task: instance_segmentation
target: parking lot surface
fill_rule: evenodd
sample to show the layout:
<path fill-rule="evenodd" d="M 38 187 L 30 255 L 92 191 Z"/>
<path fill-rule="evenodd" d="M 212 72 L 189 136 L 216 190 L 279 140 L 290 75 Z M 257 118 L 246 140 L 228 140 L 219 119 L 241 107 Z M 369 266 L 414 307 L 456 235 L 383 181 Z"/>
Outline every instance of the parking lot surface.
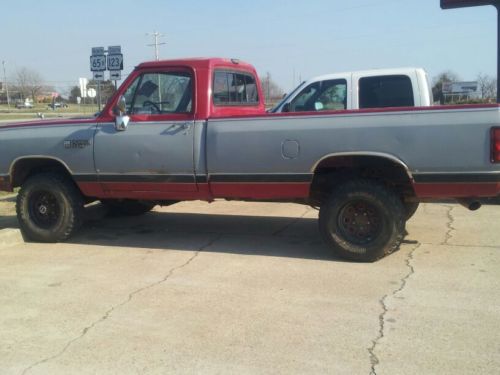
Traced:
<path fill-rule="evenodd" d="M 500 206 L 486 206 L 476 212 L 470 212 L 460 206 L 444 204 L 423 204 L 407 226 L 409 234 L 399 251 L 373 264 L 351 263 L 334 258 L 320 239 L 317 227 L 317 210 L 295 204 L 218 202 L 213 203 L 189 202 L 155 210 L 141 217 L 129 218 L 105 217 L 101 206 L 89 207 L 87 222 L 78 235 L 66 243 L 50 244 L 0 242 L 0 374 L 163 374 L 167 373 L 240 374 L 492 374 L 500 371 Z M 0 205 L 0 236 L 18 225 L 10 210 L 12 199 L 2 199 Z"/>

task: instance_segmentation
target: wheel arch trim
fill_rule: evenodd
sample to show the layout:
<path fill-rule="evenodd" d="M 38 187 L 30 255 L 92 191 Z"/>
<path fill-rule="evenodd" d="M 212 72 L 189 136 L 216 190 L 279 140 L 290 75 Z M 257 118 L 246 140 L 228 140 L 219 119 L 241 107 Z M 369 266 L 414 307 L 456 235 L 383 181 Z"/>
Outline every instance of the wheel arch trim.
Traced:
<path fill-rule="evenodd" d="M 359 151 L 355 152 L 343 152 L 333 153 L 325 155 L 318 160 L 312 167 L 310 171 L 314 174 L 321 163 L 326 160 L 332 158 L 340 157 L 359 156 L 373 157 L 382 158 L 390 161 L 402 167 L 405 171 L 410 180 L 413 181 L 413 176 L 407 164 L 394 155 L 389 154 L 380 152 L 364 151 Z"/>
<path fill-rule="evenodd" d="M 13 160 L 10 165 L 9 170 L 9 175 L 11 179 L 12 182 L 13 178 L 13 172 L 14 174 L 16 164 L 21 161 L 28 159 L 39 160 L 41 159 L 54 161 L 57 162 L 63 166 L 70 175 L 74 175 L 72 171 L 66 163 L 62 160 L 58 158 L 53 156 L 42 155 L 38 155 L 34 154 L 36 155 L 24 155 Z"/>

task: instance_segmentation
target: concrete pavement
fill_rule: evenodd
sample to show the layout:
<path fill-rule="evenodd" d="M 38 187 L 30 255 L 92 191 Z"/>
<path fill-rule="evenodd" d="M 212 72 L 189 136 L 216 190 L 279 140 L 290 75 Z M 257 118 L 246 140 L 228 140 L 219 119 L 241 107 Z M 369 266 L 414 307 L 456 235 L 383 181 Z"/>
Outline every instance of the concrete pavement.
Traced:
<path fill-rule="evenodd" d="M 373 264 L 348 263 L 334 258 L 318 236 L 315 210 L 294 204 L 224 202 L 212 203 L 187 202 L 154 211 L 140 218 L 104 218 L 98 205 L 89 210 L 87 223 L 81 232 L 67 244 L 20 244 L 0 247 L 0 372 L 7 374 L 130 374 L 200 373 L 285 374 L 314 373 L 345 374 L 444 374 L 497 373 L 500 363 L 500 207 L 488 206 L 475 213 L 455 205 L 423 205 L 408 225 L 409 234 L 400 251 Z M 4 213 L 3 227 L 16 227 L 15 220 Z"/>

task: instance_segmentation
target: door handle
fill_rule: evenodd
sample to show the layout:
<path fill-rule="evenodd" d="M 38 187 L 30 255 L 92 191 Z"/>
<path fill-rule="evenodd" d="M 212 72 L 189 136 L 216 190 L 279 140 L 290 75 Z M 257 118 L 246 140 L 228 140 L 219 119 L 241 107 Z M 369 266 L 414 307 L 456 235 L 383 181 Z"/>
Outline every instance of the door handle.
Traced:
<path fill-rule="evenodd" d="M 179 123 L 175 123 L 170 126 L 166 129 L 166 131 L 177 130 L 183 131 L 183 134 L 186 135 L 192 123 L 190 122 L 181 122 Z"/>

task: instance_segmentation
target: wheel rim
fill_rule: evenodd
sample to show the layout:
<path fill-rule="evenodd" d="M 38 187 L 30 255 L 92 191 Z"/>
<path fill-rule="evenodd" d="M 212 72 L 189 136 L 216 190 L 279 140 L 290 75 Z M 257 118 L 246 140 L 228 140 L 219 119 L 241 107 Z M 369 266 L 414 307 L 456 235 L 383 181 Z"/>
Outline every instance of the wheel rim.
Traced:
<path fill-rule="evenodd" d="M 343 235 L 349 242 L 360 245 L 365 245 L 375 240 L 381 232 L 381 223 L 382 219 L 380 211 L 373 205 L 367 202 L 360 200 L 356 201 L 350 202 L 340 210 L 338 217 L 338 225 Z"/>
<path fill-rule="evenodd" d="M 49 229 L 55 226 L 59 219 L 60 215 L 60 206 L 55 195 L 48 191 L 39 191 L 32 194 L 29 201 L 29 207 L 30 217 L 37 226 L 44 229 Z"/>

